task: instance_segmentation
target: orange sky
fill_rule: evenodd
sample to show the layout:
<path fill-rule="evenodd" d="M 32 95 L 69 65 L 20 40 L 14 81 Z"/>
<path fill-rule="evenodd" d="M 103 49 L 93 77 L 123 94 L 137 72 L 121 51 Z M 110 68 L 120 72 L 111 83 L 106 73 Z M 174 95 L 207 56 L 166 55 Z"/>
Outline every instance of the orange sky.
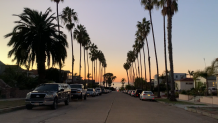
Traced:
<path fill-rule="evenodd" d="M 134 44 L 137 21 L 141 21 L 144 16 L 149 20 L 149 16 L 148 11 L 145 11 L 137 0 L 109 0 L 105 1 L 99 0 L 79 0 L 68 0 L 59 3 L 59 8 L 60 12 L 64 7 L 68 6 L 72 8 L 78 13 L 79 23 L 85 26 L 90 36 L 92 42 L 96 44 L 100 50 L 104 53 L 107 63 L 107 67 L 106 72 L 110 72 L 117 76 L 116 82 L 120 82 L 122 78 L 127 78 L 126 72 L 123 65 L 126 61 L 128 51 L 133 49 L 132 46 Z M 207 66 L 211 64 L 211 61 L 217 58 L 217 54 L 218 36 L 217 37 L 218 20 L 217 13 L 218 9 L 216 6 L 218 1 L 207 2 L 204 0 L 193 0 L 188 4 L 184 1 L 179 1 L 179 12 L 173 16 L 173 31 L 172 35 L 173 47 L 174 73 L 186 73 L 190 70 L 204 69 L 205 65 L 203 59 L 205 58 Z M 22 13 L 24 7 L 28 7 L 43 12 L 50 6 L 54 13 L 56 10 L 56 4 L 51 2 L 50 0 L 43 1 L 37 0 L 23 0 L 21 1 L 13 1 L 13 5 L 10 1 L 1 1 L 0 8 L 1 21 L 0 26 L 0 60 L 6 64 L 16 64 L 11 62 L 12 58 L 8 58 L 7 53 L 12 48 L 7 46 L 9 39 L 5 39 L 4 35 L 12 31 L 12 30 L 15 25 L 13 22 L 19 19 L 11 14 L 18 14 Z M 152 14 L 158 59 L 159 67 L 159 74 L 162 74 L 164 70 L 164 65 L 163 28 L 162 16 L 160 10 L 153 9 Z M 152 79 L 156 72 L 156 65 L 153 42 L 152 34 L 151 32 L 148 36 L 151 60 L 151 65 Z M 75 67 L 74 72 L 79 74 L 79 46 L 76 40 L 74 43 Z M 65 63 L 64 70 L 71 70 L 71 44 L 67 50 L 68 56 Z M 67 40 L 70 45 L 70 36 L 68 31 L 64 28 L 62 30 L 68 36 Z M 203 7 L 211 12 L 207 13 Z M 82 63 L 82 77 L 83 75 L 83 61 Z M 146 65 L 147 63 L 147 49 L 146 52 Z M 148 77 L 148 65 L 147 67 L 147 79 Z M 91 70 L 91 60 L 90 63 L 90 72 Z M 169 60 L 168 62 L 168 70 L 169 68 Z"/>

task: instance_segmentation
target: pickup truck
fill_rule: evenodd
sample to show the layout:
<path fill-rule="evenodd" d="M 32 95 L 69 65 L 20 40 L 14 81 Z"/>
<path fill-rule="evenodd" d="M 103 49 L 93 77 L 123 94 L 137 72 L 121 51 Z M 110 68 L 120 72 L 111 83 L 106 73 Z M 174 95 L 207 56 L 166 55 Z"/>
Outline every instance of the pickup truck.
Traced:
<path fill-rule="evenodd" d="M 86 100 L 87 95 L 87 91 L 84 89 L 84 85 L 82 84 L 70 84 L 71 90 L 71 97 L 75 98 L 82 99 Z"/>

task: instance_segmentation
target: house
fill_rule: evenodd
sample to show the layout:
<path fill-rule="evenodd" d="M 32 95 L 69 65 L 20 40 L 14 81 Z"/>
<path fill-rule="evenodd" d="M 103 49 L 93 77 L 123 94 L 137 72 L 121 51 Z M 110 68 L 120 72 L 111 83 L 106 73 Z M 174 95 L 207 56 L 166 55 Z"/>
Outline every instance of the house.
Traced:
<path fill-rule="evenodd" d="M 183 78 L 185 79 L 175 80 L 175 89 L 178 90 L 191 90 L 189 89 L 194 88 L 194 82 L 193 78 Z"/>
<path fill-rule="evenodd" d="M 174 81 L 179 80 L 186 78 L 186 73 L 174 73 Z M 156 74 L 154 77 L 154 86 L 157 86 L 158 85 L 157 76 Z M 168 81 L 170 84 L 170 73 L 168 73 Z M 163 81 L 163 80 L 159 78 L 159 83 L 162 83 Z M 164 76 L 166 75 L 165 73 Z M 159 75 L 159 77 L 160 77 L 160 76 Z"/>
<path fill-rule="evenodd" d="M 2 62 L 0 60 L 0 74 L 4 73 L 4 72 L 7 68 L 11 68 L 15 70 L 17 72 L 24 72 L 24 70 L 18 65 L 6 65 Z"/>
<path fill-rule="evenodd" d="M 217 87 L 216 75 L 215 77 L 214 75 L 212 76 L 207 77 L 207 81 L 206 79 L 202 77 L 198 77 L 198 80 L 195 82 L 201 82 L 205 84 L 207 84 L 206 82 L 208 81 L 208 87 Z"/>

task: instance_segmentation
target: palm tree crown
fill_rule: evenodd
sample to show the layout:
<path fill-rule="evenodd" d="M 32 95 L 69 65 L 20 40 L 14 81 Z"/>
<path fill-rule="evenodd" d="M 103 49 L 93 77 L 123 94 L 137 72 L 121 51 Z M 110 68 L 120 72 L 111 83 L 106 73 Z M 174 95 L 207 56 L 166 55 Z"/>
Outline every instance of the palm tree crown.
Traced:
<path fill-rule="evenodd" d="M 50 62 L 52 58 L 52 65 L 58 64 L 62 64 L 67 56 L 66 47 L 68 47 L 68 44 L 66 40 L 66 35 L 65 35 L 61 32 L 60 31 L 60 36 L 56 29 L 57 25 L 51 22 L 57 18 L 53 16 L 54 14 L 50 15 L 48 14 L 52 11 L 49 7 L 45 13 L 39 12 L 28 8 L 24 8 L 24 12 L 20 15 L 16 15 L 21 19 L 19 21 L 15 21 L 15 23 L 19 25 L 14 27 L 13 32 L 9 33 L 10 34 L 5 35 L 5 38 L 11 37 L 10 42 L 9 40 L 8 46 L 13 46 L 12 50 L 9 51 L 8 56 L 11 57 L 14 55 L 13 61 L 15 61 L 19 65 L 24 65 L 28 62 L 32 63 L 33 66 L 36 61 L 37 64 L 38 72 L 40 80 L 38 80 L 42 82 L 42 80 L 45 76 L 45 61 L 47 61 L 47 66 L 50 66 Z"/>

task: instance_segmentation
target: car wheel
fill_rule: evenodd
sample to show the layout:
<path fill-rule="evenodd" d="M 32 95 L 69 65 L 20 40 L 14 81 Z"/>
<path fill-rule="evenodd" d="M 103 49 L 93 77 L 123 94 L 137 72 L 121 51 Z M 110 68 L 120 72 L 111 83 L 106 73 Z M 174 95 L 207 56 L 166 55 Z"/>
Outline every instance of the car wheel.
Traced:
<path fill-rule="evenodd" d="M 65 101 L 65 105 L 69 105 L 69 95 L 68 97 Z"/>
<path fill-rule="evenodd" d="M 29 110 L 30 110 L 34 107 L 33 106 L 29 104 L 30 105 L 26 105 L 26 109 Z"/>
<path fill-rule="evenodd" d="M 57 104 L 58 106 L 57 102 L 58 102 L 56 98 L 55 97 L 52 107 L 52 109 L 55 110 L 57 109 Z"/>

